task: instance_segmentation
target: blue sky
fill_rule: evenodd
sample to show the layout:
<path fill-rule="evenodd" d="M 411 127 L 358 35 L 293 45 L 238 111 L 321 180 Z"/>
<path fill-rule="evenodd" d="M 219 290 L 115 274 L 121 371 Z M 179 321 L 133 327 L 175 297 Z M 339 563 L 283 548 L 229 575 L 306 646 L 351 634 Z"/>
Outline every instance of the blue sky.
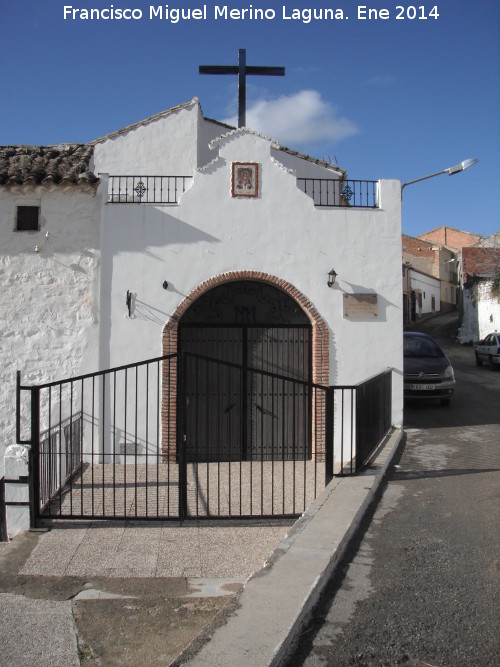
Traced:
<path fill-rule="evenodd" d="M 247 82 L 247 124 L 293 148 L 337 162 L 353 179 L 395 178 L 405 182 L 475 157 L 480 163 L 453 178 L 445 175 L 406 188 L 403 203 L 403 231 L 413 236 L 442 225 L 488 235 L 500 230 L 500 2 L 496 0 L 437 0 L 415 7 L 430 18 L 396 19 L 398 4 L 411 16 L 411 3 L 373 0 L 283 0 L 226 0 L 227 7 L 275 10 L 274 20 L 214 20 L 214 7 L 225 3 L 185 0 L 169 3 L 170 8 L 192 9 L 207 6 L 207 20 L 169 21 L 149 18 L 149 7 L 160 3 L 137 0 L 0 0 L 3 57 L 0 144 L 56 144 L 62 142 L 86 142 L 197 96 L 206 116 L 224 121 L 236 116 L 237 77 L 199 76 L 199 64 L 236 64 L 239 47 L 247 49 L 247 64 L 285 66 L 286 77 L 248 77 Z M 64 20 L 64 5 L 78 9 L 134 8 L 143 12 L 142 20 Z M 293 20 L 283 18 L 283 6 L 288 17 L 294 9 L 333 7 L 344 12 L 345 20 Z M 358 7 L 364 4 L 372 9 L 387 9 L 390 19 L 359 20 Z"/>

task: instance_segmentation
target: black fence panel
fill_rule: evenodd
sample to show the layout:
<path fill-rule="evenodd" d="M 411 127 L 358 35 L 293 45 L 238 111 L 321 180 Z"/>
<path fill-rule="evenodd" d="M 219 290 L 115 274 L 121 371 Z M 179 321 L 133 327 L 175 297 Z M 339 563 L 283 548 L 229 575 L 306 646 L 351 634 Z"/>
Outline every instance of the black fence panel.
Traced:
<path fill-rule="evenodd" d="M 192 183 L 192 176 L 117 176 L 111 175 L 108 181 L 108 204 L 115 204 L 131 203 L 138 204 L 178 204 L 181 196 Z"/>
<path fill-rule="evenodd" d="M 0 481 L 0 542 L 8 541 L 6 519 L 5 493 L 5 478 L 1 478 Z"/>
<path fill-rule="evenodd" d="M 326 387 L 270 370 L 185 352 L 39 386 L 22 386 L 18 377 L 17 431 L 30 446 L 30 502 L 33 524 L 46 519 L 107 519 L 164 520 L 297 516 L 304 512 L 335 474 L 353 474 L 360 468 L 391 426 L 391 370 L 356 386 Z M 23 409 L 31 429 L 29 439 L 23 431 L 21 413 Z M 31 396 L 26 407 L 20 397 L 24 391 Z"/>
<path fill-rule="evenodd" d="M 297 186 L 306 194 L 312 198 L 315 206 L 322 207 L 372 208 L 376 208 L 379 206 L 378 197 L 378 181 L 372 181 L 331 179 L 313 178 L 297 178 Z"/>
<path fill-rule="evenodd" d="M 178 464 L 169 448 L 169 423 L 162 427 L 162 420 L 169 420 L 171 406 L 163 403 L 163 386 L 169 387 L 176 376 L 176 354 L 152 360 L 35 387 L 18 387 L 31 392 L 31 440 L 25 442 L 31 445 L 33 464 L 32 486 L 33 510 L 36 518 L 112 519 L 179 519 Z"/>
<path fill-rule="evenodd" d="M 185 397 L 180 406 L 185 437 L 184 442 L 188 478 L 187 515 L 191 517 L 208 518 L 295 516 L 303 512 L 327 483 L 325 452 L 325 427 L 312 427 L 314 415 L 324 412 L 326 388 L 275 373 L 185 352 L 182 359 L 185 370 Z"/>
<path fill-rule="evenodd" d="M 392 376 L 392 370 L 383 373 L 366 381 L 357 387 L 356 394 L 356 471 L 364 465 L 391 427 Z"/>

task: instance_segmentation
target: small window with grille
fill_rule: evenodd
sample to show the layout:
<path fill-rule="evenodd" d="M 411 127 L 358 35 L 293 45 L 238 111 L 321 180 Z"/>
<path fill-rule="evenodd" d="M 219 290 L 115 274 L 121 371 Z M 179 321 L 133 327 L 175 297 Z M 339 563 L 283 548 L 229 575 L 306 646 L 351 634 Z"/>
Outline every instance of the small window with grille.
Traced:
<path fill-rule="evenodd" d="M 39 231 L 39 206 L 30 206 L 26 205 L 24 206 L 17 206 L 16 223 L 16 231 Z"/>

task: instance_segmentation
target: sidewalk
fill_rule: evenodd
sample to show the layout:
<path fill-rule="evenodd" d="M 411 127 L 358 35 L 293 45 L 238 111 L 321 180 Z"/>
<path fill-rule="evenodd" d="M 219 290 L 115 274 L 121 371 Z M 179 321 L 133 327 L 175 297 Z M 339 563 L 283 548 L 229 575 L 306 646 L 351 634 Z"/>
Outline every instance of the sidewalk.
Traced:
<path fill-rule="evenodd" d="M 398 429 L 387 439 L 371 466 L 358 477 L 335 478 L 297 523 L 278 521 L 227 525 L 200 523 L 192 526 L 154 525 L 120 525 L 60 526 L 45 534 L 27 532 L 0 550 L 0 665 L 27 667 L 57 665 L 181 665 L 279 665 L 330 577 L 380 485 L 388 467 L 404 438 Z"/>

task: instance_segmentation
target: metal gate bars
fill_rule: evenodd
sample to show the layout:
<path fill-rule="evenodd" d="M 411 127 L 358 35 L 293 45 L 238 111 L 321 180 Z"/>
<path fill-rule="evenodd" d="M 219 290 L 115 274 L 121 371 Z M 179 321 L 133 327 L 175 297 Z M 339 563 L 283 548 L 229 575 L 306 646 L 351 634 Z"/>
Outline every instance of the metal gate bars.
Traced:
<path fill-rule="evenodd" d="M 17 443 L 31 445 L 31 512 L 34 525 L 44 519 L 93 519 L 175 520 L 217 518 L 255 518 L 301 515 L 333 475 L 333 416 L 327 420 L 328 389 L 311 383 L 264 370 L 183 352 L 70 379 L 33 386 L 22 386 L 18 373 L 17 400 Z M 240 425 L 246 423 L 244 436 Z"/>

